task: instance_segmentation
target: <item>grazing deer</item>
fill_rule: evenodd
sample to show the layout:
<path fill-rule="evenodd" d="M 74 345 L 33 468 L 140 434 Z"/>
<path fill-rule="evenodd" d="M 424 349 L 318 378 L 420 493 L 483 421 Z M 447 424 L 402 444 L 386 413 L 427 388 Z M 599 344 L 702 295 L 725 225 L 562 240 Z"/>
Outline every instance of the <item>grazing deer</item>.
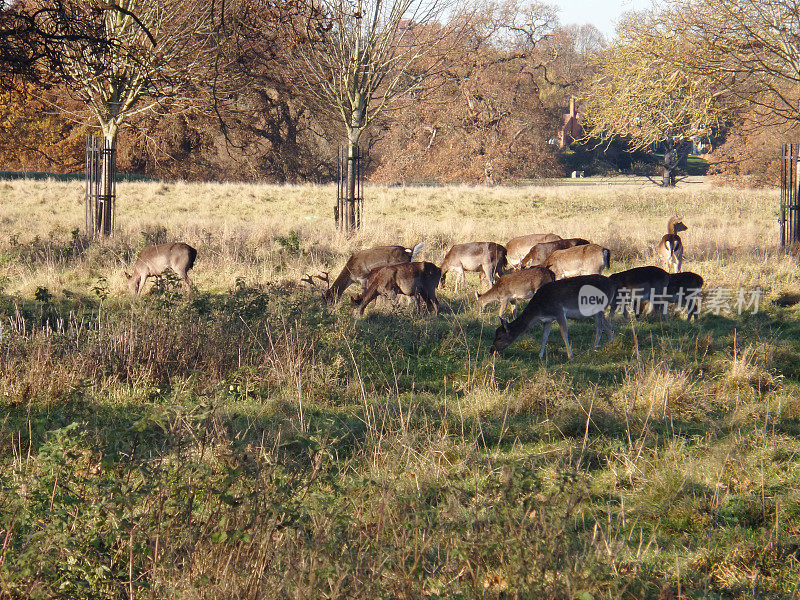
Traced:
<path fill-rule="evenodd" d="M 179 242 L 146 247 L 142 250 L 133 266 L 133 274 L 125 273 L 130 293 L 140 295 L 147 279 L 152 276 L 157 277 L 162 275 L 167 269 L 171 269 L 181 280 L 186 291 L 191 293 L 191 283 L 188 276 L 188 272 L 193 266 L 198 252 L 187 244 Z"/>
<path fill-rule="evenodd" d="M 533 246 L 527 255 L 526 255 L 519 264 L 522 269 L 542 265 L 554 251 L 561 250 L 583 245 L 588 245 L 590 241 L 580 238 L 572 238 L 568 239 L 563 239 L 540 243 Z"/>
<path fill-rule="evenodd" d="M 359 283 L 363 286 L 370 271 L 378 267 L 403 263 L 410 263 L 420 251 L 424 243 L 419 243 L 412 249 L 401 246 L 382 246 L 359 251 L 352 254 L 339 275 L 323 294 L 325 301 L 331 303 L 337 303 L 346 289 L 353 283 Z"/>
<path fill-rule="evenodd" d="M 365 284 L 365 291 L 351 300 L 356 306 L 354 314 L 358 316 L 363 314 L 368 304 L 381 295 L 393 300 L 399 293 L 412 298 L 416 301 L 418 311 L 421 311 L 423 299 L 425 301 L 427 309 L 437 315 L 439 305 L 436 292 L 441 275 L 439 267 L 429 262 L 412 262 L 380 267 L 371 271 Z"/>
<path fill-rule="evenodd" d="M 642 301 L 649 301 L 651 308 L 655 305 L 655 300 L 660 297 L 665 301 L 670 275 L 662 269 L 654 266 L 642 266 L 623 271 L 608 276 L 617 285 L 617 292 L 611 304 L 611 315 L 615 312 L 618 305 L 622 305 L 623 315 L 627 317 L 629 306 L 637 316 L 640 312 Z"/>
<path fill-rule="evenodd" d="M 555 251 L 551 254 L 542 266 L 550 269 L 557 280 L 580 275 L 601 274 L 604 268 L 610 268 L 610 251 L 596 244 L 587 244 Z"/>
<path fill-rule="evenodd" d="M 670 302 L 678 304 L 679 308 L 685 308 L 689 320 L 693 319 L 698 319 L 701 307 L 701 302 L 699 297 L 699 293 L 703 285 L 704 281 L 700 275 L 692 272 L 681 272 L 668 275 L 667 294 Z"/>
<path fill-rule="evenodd" d="M 688 229 L 682 221 L 682 218 L 674 216 L 668 221 L 668 233 L 663 236 L 657 248 L 657 253 L 663 262 L 665 270 L 671 273 L 674 267 L 676 273 L 680 272 L 683 259 L 683 245 L 678 233 Z"/>
<path fill-rule="evenodd" d="M 535 323 L 544 322 L 543 338 L 539 357 L 544 358 L 546 344 L 553 322 L 558 322 L 569 359 L 574 357 L 568 338 L 567 318 L 580 319 L 595 318 L 596 326 L 595 349 L 599 348 L 602 330 L 606 332 L 609 340 L 613 340 L 613 332 L 610 324 L 604 315 L 604 311 L 610 304 L 616 292 L 616 284 L 608 278 L 600 275 L 588 275 L 559 280 L 545 284 L 539 289 L 517 319 L 511 322 L 507 322 L 501 318 L 501 326 L 497 329 L 492 348 L 493 352 L 502 351 Z"/>
<path fill-rule="evenodd" d="M 503 316 L 510 301 L 512 305 L 512 315 L 516 317 L 518 300 L 530 299 L 542 285 L 553 281 L 553 275 L 548 269 L 533 267 L 512 272 L 501 276 L 491 289 L 483 294 L 475 292 L 479 314 L 487 304 L 500 300 L 499 316 Z"/>
<path fill-rule="evenodd" d="M 516 237 L 510 240 L 506 245 L 508 265 L 512 268 L 517 268 L 522 260 L 536 244 L 553 241 L 560 240 L 561 236 L 551 233 L 546 234 L 532 234 Z"/>
<path fill-rule="evenodd" d="M 491 242 L 473 242 L 454 245 L 446 254 L 441 267 L 441 278 L 440 285 L 444 287 L 447 273 L 451 271 L 457 272 L 455 289 L 457 293 L 459 280 L 463 280 L 465 271 L 474 272 L 482 272 L 482 275 L 490 287 L 494 282 L 495 276 L 499 276 L 506 265 L 506 250 L 504 246 Z"/>

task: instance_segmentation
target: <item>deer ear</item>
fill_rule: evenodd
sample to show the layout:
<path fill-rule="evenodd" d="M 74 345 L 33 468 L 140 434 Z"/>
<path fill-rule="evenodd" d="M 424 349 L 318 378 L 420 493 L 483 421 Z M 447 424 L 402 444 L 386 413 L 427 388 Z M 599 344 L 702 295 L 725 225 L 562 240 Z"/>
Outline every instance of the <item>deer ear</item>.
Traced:
<path fill-rule="evenodd" d="M 475 293 L 476 300 L 480 300 L 480 295 L 476 290 Z"/>
<path fill-rule="evenodd" d="M 508 324 L 506 320 L 501 317 L 499 317 L 499 319 L 501 323 L 501 325 L 506 332 L 508 332 Z"/>

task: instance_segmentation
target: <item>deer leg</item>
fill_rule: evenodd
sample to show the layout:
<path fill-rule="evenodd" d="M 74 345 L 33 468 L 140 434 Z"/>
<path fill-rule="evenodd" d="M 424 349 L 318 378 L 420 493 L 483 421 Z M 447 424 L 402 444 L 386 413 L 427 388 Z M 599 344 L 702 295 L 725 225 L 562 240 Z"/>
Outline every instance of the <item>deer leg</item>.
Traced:
<path fill-rule="evenodd" d="M 541 348 L 539 353 L 540 359 L 543 359 L 545 354 L 545 348 L 547 340 L 549 336 L 552 325 L 552 321 L 547 321 L 544 325 L 543 331 L 542 342 Z"/>
<path fill-rule="evenodd" d="M 600 313 L 602 318 L 602 322 L 605 329 L 609 338 L 609 342 L 613 341 L 613 334 L 612 323 L 607 319 L 606 319 L 604 314 Z"/>
<path fill-rule="evenodd" d="M 560 311 L 557 317 L 561 335 L 567 349 L 568 354 L 568 358 L 571 360 L 574 356 L 568 338 L 568 329 L 566 316 L 563 311 Z"/>
<path fill-rule="evenodd" d="M 434 290 L 432 293 L 428 295 L 427 300 L 430 308 L 432 304 L 434 314 L 438 316 L 439 307 L 439 303 Z"/>
<path fill-rule="evenodd" d="M 463 269 L 460 269 L 456 277 L 455 286 L 455 293 L 458 293 L 459 281 L 464 280 L 465 276 L 464 271 Z"/>
<path fill-rule="evenodd" d="M 601 337 L 601 331 L 606 328 L 602 322 L 604 318 L 602 313 L 598 312 L 595 316 L 596 326 L 596 333 L 594 347 L 595 350 L 599 349 Z"/>
<path fill-rule="evenodd" d="M 505 314 L 508 304 L 508 299 L 506 298 L 501 298 L 500 303 L 499 316 L 502 316 L 501 317 Z"/>
<path fill-rule="evenodd" d="M 137 288 L 137 293 L 136 291 L 137 296 L 140 296 L 142 291 L 144 287 L 148 276 L 144 274 L 140 276 Z"/>
<path fill-rule="evenodd" d="M 487 263 L 482 266 L 483 273 L 487 284 L 490 289 L 494 285 L 495 268 L 492 263 Z"/>
<path fill-rule="evenodd" d="M 190 294 L 191 294 L 192 290 L 192 285 L 193 285 L 190 279 L 189 278 L 188 273 L 184 273 L 182 279 L 181 277 L 182 281 L 185 291 Z"/>
<path fill-rule="evenodd" d="M 418 314 L 422 314 L 422 304 L 423 300 L 421 292 L 418 291 L 413 294 L 413 302 L 415 309 Z"/>

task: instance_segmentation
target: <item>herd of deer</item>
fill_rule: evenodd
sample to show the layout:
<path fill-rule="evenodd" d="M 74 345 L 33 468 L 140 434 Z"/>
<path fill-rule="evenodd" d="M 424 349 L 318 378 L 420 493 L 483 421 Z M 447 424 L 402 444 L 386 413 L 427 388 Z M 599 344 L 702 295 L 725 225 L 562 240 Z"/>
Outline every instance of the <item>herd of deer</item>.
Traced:
<path fill-rule="evenodd" d="M 415 260 L 423 244 L 412 249 L 401 246 L 383 246 L 362 250 L 352 254 L 337 278 L 331 284 L 328 273 L 304 277 L 302 281 L 316 287 L 315 278 L 328 284 L 322 295 L 327 303 L 337 303 L 348 287 L 356 282 L 362 285 L 362 293 L 352 298 L 356 315 L 362 315 L 369 304 L 381 295 L 393 301 L 399 294 L 413 299 L 420 311 L 424 301 L 428 310 L 438 314 L 437 288 L 444 285 L 448 274 L 454 271 L 456 292 L 467 271 L 480 273 L 490 289 L 483 294 L 475 293 L 479 312 L 489 303 L 499 301 L 501 326 L 497 329 L 492 350 L 502 351 L 535 323 L 544 322 L 544 330 L 540 357 L 544 356 L 545 347 L 553 321 L 558 322 L 569 358 L 574 356 L 568 339 L 567 318 L 580 319 L 594 317 L 596 322 L 595 348 L 599 347 L 602 332 L 613 338 L 612 328 L 604 314 L 606 309 L 618 310 L 620 289 L 642 301 L 650 301 L 652 308 L 654 294 L 668 301 L 677 302 L 700 289 L 704 282 L 699 275 L 682 271 L 683 245 L 678 234 L 687 229 L 680 218 L 672 217 L 656 251 L 666 269 L 652 266 L 637 267 L 605 277 L 600 273 L 610 267 L 610 250 L 581 238 L 564 239 L 554 234 L 534 234 L 513 238 L 505 246 L 492 242 L 473 242 L 454 245 L 447 253 L 440 267 L 430 262 Z M 160 275 L 169 268 L 181 279 L 186 289 L 191 289 L 188 274 L 196 258 L 196 250 L 183 242 L 146 247 L 139 256 L 127 281 L 131 293 L 140 294 L 147 277 Z M 510 302 L 515 320 L 508 322 L 502 319 Z M 517 301 L 530 299 L 525 309 L 517 317 Z M 696 318 L 699 307 L 688 315 Z"/>

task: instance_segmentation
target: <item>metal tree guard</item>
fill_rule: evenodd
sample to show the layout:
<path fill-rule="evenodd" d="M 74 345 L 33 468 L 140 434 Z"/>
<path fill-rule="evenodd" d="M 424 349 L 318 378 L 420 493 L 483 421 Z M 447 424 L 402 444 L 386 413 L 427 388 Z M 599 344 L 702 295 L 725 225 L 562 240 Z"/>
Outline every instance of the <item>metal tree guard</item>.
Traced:
<path fill-rule="evenodd" d="M 104 237 L 112 234 L 115 224 L 116 180 L 116 148 L 114 142 L 108 140 L 103 136 L 95 136 L 89 135 L 87 139 L 86 152 L 86 178 L 85 221 L 87 235 L 94 237 L 100 236 Z"/>
<path fill-rule="evenodd" d="M 800 188 L 800 144 L 784 144 L 782 153 L 781 172 L 781 197 L 780 228 L 781 246 L 784 247 L 800 243 Z"/>
<path fill-rule="evenodd" d="M 344 231 L 350 231 L 361 228 L 363 208 L 363 187 L 364 173 L 363 166 L 366 159 L 366 154 L 360 147 L 356 146 L 351 157 L 347 147 L 340 147 L 338 158 L 338 173 L 337 204 L 334 208 L 335 223 L 338 229 Z M 347 192 L 352 185 L 352 195 Z"/>

